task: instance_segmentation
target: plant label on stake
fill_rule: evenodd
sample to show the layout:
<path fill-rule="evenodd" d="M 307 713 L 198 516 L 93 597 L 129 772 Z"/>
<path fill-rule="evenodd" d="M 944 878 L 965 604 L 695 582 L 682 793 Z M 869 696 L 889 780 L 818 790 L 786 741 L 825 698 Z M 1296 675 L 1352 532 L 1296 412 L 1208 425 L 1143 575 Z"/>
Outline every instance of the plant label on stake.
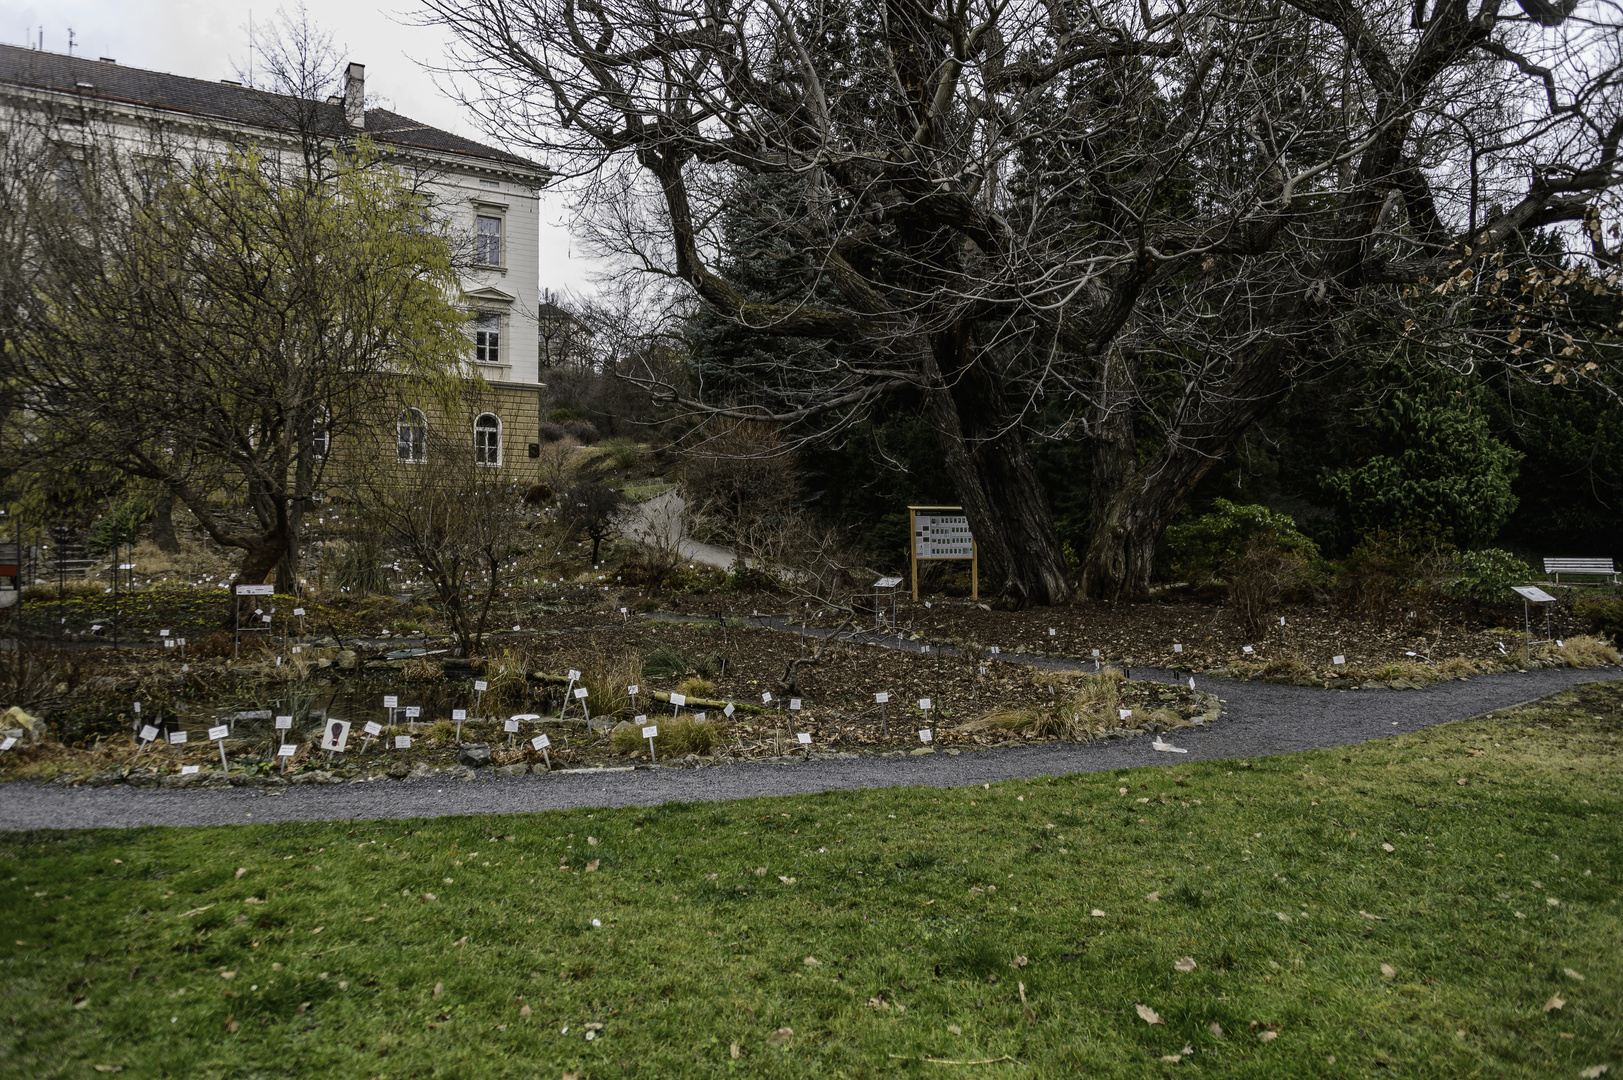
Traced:
<path fill-rule="evenodd" d="M 551 741 L 547 735 L 541 734 L 531 740 L 531 744 L 534 749 L 543 753 L 548 772 L 551 772 L 550 757 L 548 750 Z"/>
<path fill-rule="evenodd" d="M 382 725 L 374 721 L 369 721 L 363 727 L 366 737 L 363 743 L 362 753 L 364 754 L 369 747 L 370 739 L 379 735 L 384 731 Z"/>
<path fill-rule="evenodd" d="M 487 680 L 475 680 L 474 684 L 474 688 L 476 692 L 476 699 L 475 712 L 482 712 L 482 695 L 488 687 Z"/>
<path fill-rule="evenodd" d="M 586 723 L 590 728 L 590 715 L 588 702 L 589 692 L 589 688 L 585 687 L 579 687 L 574 690 L 574 697 L 580 701 Z"/>
<path fill-rule="evenodd" d="M 1129 709 L 1118 709 L 1119 722 L 1124 724 L 1133 714 L 1133 710 Z"/>
<path fill-rule="evenodd" d="M 1176 642 L 1173 646 L 1173 652 L 1176 654 L 1181 654 L 1184 650 L 1183 644 L 1176 644 Z"/>
<path fill-rule="evenodd" d="M 571 693 L 573 691 L 575 682 L 582 676 L 578 670 L 572 669 L 568 671 L 568 682 L 560 711 L 559 720 L 562 721 L 566 715 Z"/>
<path fill-rule="evenodd" d="M 208 731 L 208 738 L 218 743 L 222 765 L 222 772 L 229 772 L 224 744 L 224 740 L 230 735 L 229 725 L 223 724 L 211 727 Z"/>
<path fill-rule="evenodd" d="M 345 752 L 347 748 L 347 741 L 351 726 L 350 722 L 329 718 L 325 721 L 321 748 L 327 751 L 330 759 L 332 754 Z"/>
<path fill-rule="evenodd" d="M 415 721 L 420 715 L 420 706 L 410 706 L 405 708 L 405 713 L 411 732 L 415 733 Z"/>
<path fill-rule="evenodd" d="M 395 735 L 394 740 L 395 748 L 401 751 L 401 762 L 404 766 L 406 759 L 406 751 L 409 750 L 412 744 L 412 737 L 409 735 Z"/>
<path fill-rule="evenodd" d="M 1332 657 L 1332 663 L 1336 666 L 1341 666 L 1345 665 L 1345 656 L 1339 654 Z"/>
<path fill-rule="evenodd" d="M 142 727 L 139 736 L 140 741 L 135 758 L 138 759 L 142 750 L 159 735 L 159 729 L 153 725 L 147 724 Z M 8 737 L 6 749 L 9 749 L 9 745 L 12 740 Z"/>
<path fill-rule="evenodd" d="M 520 726 L 518 719 L 509 719 L 504 722 L 504 729 L 509 735 L 509 746 L 513 747 L 517 731 L 518 733 Z"/>
<path fill-rule="evenodd" d="M 188 735 L 186 731 L 182 730 L 169 732 L 168 741 L 170 745 L 185 745 L 188 740 Z"/>
<path fill-rule="evenodd" d="M 395 695 L 385 695 L 383 698 L 383 706 L 386 710 L 388 716 L 390 729 L 393 729 L 395 722 L 395 711 L 398 707 L 398 697 Z"/>
<path fill-rule="evenodd" d="M 761 696 L 763 704 L 769 708 L 772 701 L 772 696 L 770 692 L 763 692 Z"/>
<path fill-rule="evenodd" d="M 0 753 L 10 749 L 15 745 L 17 741 L 16 737 L 11 736 L 7 736 L 2 740 L 0 740 Z"/>
<path fill-rule="evenodd" d="M 686 705 L 686 695 L 674 692 L 669 695 L 669 700 L 674 710 L 673 715 L 673 719 L 680 714 L 680 708 Z"/>
<path fill-rule="evenodd" d="M 1242 652 L 1248 655 L 1254 652 L 1253 646 L 1247 645 L 1242 647 Z"/>
<path fill-rule="evenodd" d="M 193 775 L 201 772 L 201 766 L 196 764 L 183 765 L 180 770 L 180 775 Z"/>
<path fill-rule="evenodd" d="M 648 740 L 650 748 L 650 756 L 651 762 L 658 761 L 655 752 L 654 740 L 658 734 L 658 729 L 657 725 L 648 725 L 641 728 L 641 732 L 643 737 Z"/>
<path fill-rule="evenodd" d="M 800 744 L 804 746 L 806 758 L 809 762 L 812 739 L 811 734 L 806 732 L 797 733 L 797 738 Z"/>
<path fill-rule="evenodd" d="M 724 707 L 723 711 L 724 715 L 730 719 L 734 714 L 736 710 L 733 704 L 730 702 Z"/>
<path fill-rule="evenodd" d="M 888 730 L 887 711 L 886 707 L 890 697 L 889 692 L 880 692 L 875 694 L 875 701 L 881 706 L 881 722 L 882 736 L 888 737 Z"/>
<path fill-rule="evenodd" d="M 281 763 L 281 771 L 285 777 L 288 762 L 296 753 L 298 748 L 297 744 L 291 743 L 283 743 L 278 747 L 277 755 Z"/>
<path fill-rule="evenodd" d="M 917 733 L 921 743 L 930 744 L 933 740 L 933 734 L 932 730 L 928 728 L 919 729 Z"/>
<path fill-rule="evenodd" d="M 635 714 L 636 706 L 636 699 L 639 692 L 639 685 L 632 684 L 627 687 L 628 694 L 631 700 L 631 705 Z"/>
<path fill-rule="evenodd" d="M 460 745 L 460 732 L 462 724 L 466 718 L 466 709 L 452 709 L 451 717 L 456 723 L 456 740 Z"/>

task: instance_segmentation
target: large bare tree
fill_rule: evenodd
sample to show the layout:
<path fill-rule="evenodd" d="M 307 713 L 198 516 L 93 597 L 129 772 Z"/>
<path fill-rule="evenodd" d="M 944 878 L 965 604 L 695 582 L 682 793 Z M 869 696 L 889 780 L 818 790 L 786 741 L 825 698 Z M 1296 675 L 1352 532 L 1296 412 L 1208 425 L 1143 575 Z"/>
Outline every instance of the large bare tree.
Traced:
<path fill-rule="evenodd" d="M 1600 233 L 1619 174 L 1619 18 L 1615 4 L 1485 0 L 880 0 L 423 0 L 430 17 L 452 30 L 464 96 L 503 137 L 538 149 L 582 184 L 599 243 L 617 249 L 629 271 L 664 275 L 743 330 L 828 344 L 746 373 L 755 390 L 717 403 L 671 380 L 646 379 L 654 391 L 691 412 L 830 434 L 904 397 L 921 399 L 1004 605 L 1135 596 L 1148 591 L 1156 541 L 1185 499 L 1245 430 L 1351 343 L 1382 333 L 1422 334 L 1444 353 L 1463 306 L 1437 297 L 1485 287 L 1492 273 L 1533 273 L 1528 238 L 1554 225 L 1593 266 L 1615 262 Z M 1092 536 L 1073 584 L 1027 449 L 1031 437 L 1086 438 L 1093 448 Z M 736 272 L 768 262 L 773 288 Z"/>

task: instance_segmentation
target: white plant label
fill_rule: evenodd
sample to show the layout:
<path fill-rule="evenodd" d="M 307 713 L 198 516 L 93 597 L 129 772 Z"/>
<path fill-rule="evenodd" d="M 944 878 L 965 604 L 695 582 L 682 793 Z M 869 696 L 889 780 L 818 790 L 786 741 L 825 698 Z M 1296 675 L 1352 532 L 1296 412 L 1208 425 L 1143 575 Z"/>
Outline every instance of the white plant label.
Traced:
<path fill-rule="evenodd" d="M 414 719 L 420 717 L 420 706 L 405 707 L 405 716 L 409 719 Z"/>
<path fill-rule="evenodd" d="M 323 750 L 341 753 L 346 751 L 351 724 L 346 721 L 330 719 L 325 722 L 321 746 Z"/>
<path fill-rule="evenodd" d="M 890 696 L 888 692 L 880 692 L 875 694 L 875 702 L 881 704 L 886 704 L 890 700 Z"/>
<path fill-rule="evenodd" d="M 648 739 L 656 738 L 658 734 L 658 729 L 657 725 L 643 726 L 641 730 L 643 738 Z"/>
<path fill-rule="evenodd" d="M 707 719 L 707 712 L 700 711 L 696 713 L 696 719 L 703 724 Z"/>
<path fill-rule="evenodd" d="M 1132 717 L 1133 711 L 1130 709 L 1118 709 L 1119 716 L 1119 720 L 1124 721 Z"/>
<path fill-rule="evenodd" d="M 791 698 L 789 702 L 789 709 L 792 711 L 799 711 L 802 706 L 802 699 L 798 698 Z"/>
<path fill-rule="evenodd" d="M 1095 658 L 1099 658 L 1101 654 L 1099 649 L 1096 648 L 1091 650 L 1091 655 Z"/>
<path fill-rule="evenodd" d="M 394 739 L 395 748 L 403 750 L 411 748 L 412 743 L 412 737 L 408 735 L 397 735 Z"/>
<path fill-rule="evenodd" d="M 274 722 L 274 728 L 278 730 L 287 730 L 291 728 L 293 719 L 292 715 L 276 716 Z"/>
<path fill-rule="evenodd" d="M 929 711 L 932 707 L 932 702 L 930 698 L 920 698 L 917 706 L 922 710 Z"/>
<path fill-rule="evenodd" d="M 572 681 L 578 681 L 581 677 L 581 671 L 572 669 L 568 671 L 568 678 Z"/>
<path fill-rule="evenodd" d="M 175 639 L 170 638 L 168 639 L 164 639 L 164 648 L 173 648 L 177 645 Z"/>
<path fill-rule="evenodd" d="M 394 695 L 386 695 L 383 699 L 383 707 L 390 709 L 398 708 L 398 697 Z"/>
<path fill-rule="evenodd" d="M 581 687 L 574 690 L 574 697 L 578 700 L 583 700 L 589 696 L 589 689 L 585 687 Z"/>
<path fill-rule="evenodd" d="M 364 726 L 363 730 L 369 736 L 377 736 L 381 734 L 383 730 L 382 725 L 375 721 L 368 721 Z"/>
<path fill-rule="evenodd" d="M 770 704 L 772 700 L 772 696 L 770 692 L 763 692 L 762 697 L 763 704 Z"/>
<path fill-rule="evenodd" d="M 17 741 L 15 737 L 9 736 L 0 741 L 0 753 L 10 749 L 15 745 Z"/>
<path fill-rule="evenodd" d="M 724 714 L 730 718 L 735 713 L 735 708 L 733 704 L 729 702 L 723 709 Z"/>
<path fill-rule="evenodd" d="M 159 733 L 159 729 L 152 725 L 146 725 L 141 728 L 140 739 L 144 742 L 149 742 L 155 740 Z"/>
<path fill-rule="evenodd" d="M 454 721 L 462 721 L 466 720 L 466 709 L 454 709 L 451 713 L 451 719 Z"/>
<path fill-rule="evenodd" d="M 272 623 L 272 616 L 267 614 L 261 616 L 261 621 L 264 623 Z"/>
<path fill-rule="evenodd" d="M 305 610 L 301 607 L 293 609 L 293 615 L 301 617 L 305 616 Z"/>
<path fill-rule="evenodd" d="M 1252 646 L 1247 645 L 1242 647 L 1242 652 L 1246 654 L 1251 654 L 1255 651 Z"/>
<path fill-rule="evenodd" d="M 222 740 L 230 736 L 230 732 L 229 725 L 220 725 L 209 728 L 208 733 L 209 740 L 213 741 Z"/>
<path fill-rule="evenodd" d="M 518 721 L 514 719 L 510 719 L 504 722 L 504 731 L 511 733 L 515 733 L 519 731 L 520 725 Z"/>
<path fill-rule="evenodd" d="M 133 710 L 135 714 L 139 715 L 141 711 L 141 702 L 133 702 Z"/>
<path fill-rule="evenodd" d="M 1054 628 L 1048 628 L 1048 635 L 1051 637 L 1057 637 L 1057 630 Z"/>
<path fill-rule="evenodd" d="M 486 680 L 475 680 L 474 685 L 474 689 L 478 692 L 485 692 L 488 688 L 488 684 Z"/>
<path fill-rule="evenodd" d="M 933 741 L 933 732 L 929 729 L 921 729 L 917 732 L 921 742 L 925 743 L 929 743 Z"/>
<path fill-rule="evenodd" d="M 174 731 L 169 734 L 168 740 L 171 745 L 183 745 L 187 743 L 188 737 L 187 732 L 183 731 Z"/>
<path fill-rule="evenodd" d="M 257 585 L 252 585 L 242 584 L 235 587 L 236 595 L 262 595 L 267 596 L 274 595 L 274 586 L 269 584 Z"/>
<path fill-rule="evenodd" d="M 183 765 L 180 771 L 180 775 L 191 775 L 199 773 L 201 769 L 201 765 Z"/>
<path fill-rule="evenodd" d="M 797 737 L 799 742 L 804 745 L 810 745 L 812 741 L 812 736 L 808 733 L 798 733 Z"/>
<path fill-rule="evenodd" d="M 1173 649 L 1174 653 L 1179 654 L 1183 652 L 1183 644 L 1174 644 Z"/>
<path fill-rule="evenodd" d="M 297 749 L 297 744 L 280 744 L 278 751 L 277 757 L 290 758 L 296 755 Z"/>
<path fill-rule="evenodd" d="M 639 686 L 635 684 L 628 686 L 627 690 L 629 696 L 636 696 L 639 692 Z"/>
<path fill-rule="evenodd" d="M 997 646 L 992 646 L 990 649 L 990 653 L 995 656 L 1000 654 L 1000 648 Z"/>
<path fill-rule="evenodd" d="M 168 629 L 161 629 L 159 632 L 159 636 L 162 638 L 168 638 L 172 632 Z"/>
<path fill-rule="evenodd" d="M 1286 618 L 1282 616 L 1279 619 L 1279 625 L 1282 627 L 1286 626 Z M 1411 617 L 1414 615 L 1411 611 Z"/>
<path fill-rule="evenodd" d="M 687 704 L 686 696 L 682 693 L 670 693 L 670 704 L 677 707 L 681 707 Z"/>
<path fill-rule="evenodd" d="M 1332 657 L 1332 663 L 1339 666 L 1345 664 L 1345 655 L 1337 655 Z"/>
<path fill-rule="evenodd" d="M 540 751 L 550 747 L 550 738 L 546 735 L 542 734 L 531 740 L 531 745 L 535 750 Z"/>

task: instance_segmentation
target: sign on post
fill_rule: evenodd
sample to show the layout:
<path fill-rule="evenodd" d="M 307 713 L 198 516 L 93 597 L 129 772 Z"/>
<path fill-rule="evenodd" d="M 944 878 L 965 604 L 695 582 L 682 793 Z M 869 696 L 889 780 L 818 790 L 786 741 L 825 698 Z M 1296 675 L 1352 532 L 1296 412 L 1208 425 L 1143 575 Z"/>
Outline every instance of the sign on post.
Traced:
<path fill-rule="evenodd" d="M 962 507 L 936 506 L 909 506 L 910 521 L 912 594 L 914 602 L 918 602 L 918 563 L 924 561 L 969 560 L 972 565 L 972 598 L 978 601 L 978 549 Z"/>

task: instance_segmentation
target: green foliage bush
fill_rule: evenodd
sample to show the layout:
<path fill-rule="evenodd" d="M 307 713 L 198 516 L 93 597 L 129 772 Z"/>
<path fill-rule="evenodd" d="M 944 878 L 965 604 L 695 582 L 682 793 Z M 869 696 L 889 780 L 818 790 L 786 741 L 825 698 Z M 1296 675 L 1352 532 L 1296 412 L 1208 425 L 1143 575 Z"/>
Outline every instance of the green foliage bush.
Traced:
<path fill-rule="evenodd" d="M 1494 437 L 1481 411 L 1464 411 L 1455 399 L 1424 392 L 1395 394 L 1372 422 L 1383 450 L 1356 464 L 1324 471 L 1319 484 L 1334 503 L 1344 524 L 1354 530 L 1397 529 L 1409 522 L 1434 522 L 1468 547 L 1493 541 L 1518 504 L 1512 489 L 1522 455 Z"/>
<path fill-rule="evenodd" d="M 116 504 L 96 522 L 86 542 L 86 547 L 94 555 L 104 554 L 115 545 L 128 545 L 135 541 L 140 528 L 152 518 L 154 510 L 152 504 L 143 498 L 131 498 Z"/>
<path fill-rule="evenodd" d="M 1364 531 L 1350 554 L 1335 572 L 1334 584 L 1345 605 L 1365 615 L 1381 613 L 1402 595 L 1430 590 L 1437 585 L 1449 563 L 1453 548 L 1446 535 L 1431 524 L 1392 531 L 1377 528 Z"/>
<path fill-rule="evenodd" d="M 1583 597 L 1575 604 L 1575 612 L 1594 633 L 1609 639 L 1616 647 L 1623 647 L 1623 595 L 1612 593 L 1593 597 Z"/>
<path fill-rule="evenodd" d="M 628 470 L 633 468 L 637 464 L 638 456 L 638 447 L 630 438 L 617 437 L 602 441 L 599 445 L 606 455 L 618 468 Z"/>
<path fill-rule="evenodd" d="M 1203 584 L 1223 574 L 1226 568 L 1241 560 L 1250 548 L 1259 547 L 1294 556 L 1306 565 L 1319 560 L 1319 549 L 1315 543 L 1300 532 L 1294 518 L 1261 505 L 1241 505 L 1219 497 L 1214 501 L 1212 511 L 1192 521 L 1169 527 L 1162 550 L 1173 577 Z"/>
<path fill-rule="evenodd" d="M 1483 603 L 1503 602 L 1510 598 L 1509 586 L 1528 582 L 1533 574 L 1532 568 L 1513 553 L 1500 549 L 1489 548 L 1458 553 L 1453 559 L 1448 571 L 1451 575 L 1441 586 L 1442 593 L 1453 598 Z"/>

